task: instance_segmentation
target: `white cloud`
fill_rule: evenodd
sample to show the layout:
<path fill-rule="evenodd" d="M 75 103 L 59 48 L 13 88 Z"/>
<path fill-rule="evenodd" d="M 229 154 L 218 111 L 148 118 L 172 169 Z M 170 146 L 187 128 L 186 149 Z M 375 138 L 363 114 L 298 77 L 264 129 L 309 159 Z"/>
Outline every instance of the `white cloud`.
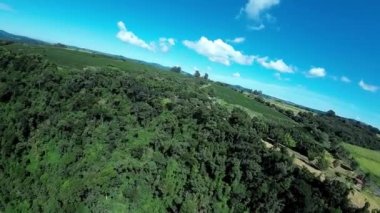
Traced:
<path fill-rule="evenodd" d="M 246 40 L 245 39 L 244 37 L 237 37 L 237 38 L 230 40 L 228 40 L 228 42 L 237 44 L 242 43 Z"/>
<path fill-rule="evenodd" d="M 282 59 L 276 60 L 269 60 L 268 57 L 264 57 L 262 58 L 258 58 L 257 61 L 260 65 L 268 69 L 276 70 L 277 71 L 283 73 L 292 73 L 294 72 L 294 68 L 293 67 L 286 64 Z"/>
<path fill-rule="evenodd" d="M 159 41 L 159 45 L 161 52 L 164 52 L 165 53 L 169 51 L 171 47 L 173 47 L 175 44 L 175 40 L 172 38 L 160 38 Z"/>
<path fill-rule="evenodd" d="M 372 85 L 370 85 L 366 83 L 362 80 L 359 82 L 359 86 L 364 90 L 372 92 L 376 92 L 378 89 L 379 91 L 379 87 Z"/>
<path fill-rule="evenodd" d="M 152 51 L 155 49 L 153 44 L 148 44 L 143 40 L 141 39 L 132 32 L 127 29 L 125 25 L 122 21 L 120 21 L 117 23 L 119 30 L 119 31 L 117 34 L 117 38 L 126 43 L 136 46 Z"/>
<path fill-rule="evenodd" d="M 237 73 L 233 73 L 232 76 L 235 78 L 240 78 L 241 77 L 240 73 L 236 72 Z"/>
<path fill-rule="evenodd" d="M 3 3 L 0 2 L 0 10 L 6 11 L 9 12 L 13 12 L 14 11 L 12 7 L 10 5 Z"/>
<path fill-rule="evenodd" d="M 340 79 L 341 81 L 346 83 L 350 83 L 351 81 L 348 77 L 344 76 L 343 75 Z"/>
<path fill-rule="evenodd" d="M 219 39 L 213 41 L 206 38 L 206 37 L 202 36 L 198 41 L 192 41 L 186 40 L 182 43 L 187 47 L 194 50 L 199 54 L 207 57 L 210 61 L 220 63 L 228 66 L 233 62 L 243 65 L 251 65 L 255 57 L 249 55 L 245 55 L 241 52 L 236 50 L 230 45 L 224 42 L 223 40 Z"/>
<path fill-rule="evenodd" d="M 142 48 L 146 49 L 150 51 L 155 52 L 158 48 L 158 50 L 164 53 L 168 52 L 172 46 L 173 47 L 175 44 L 175 39 L 173 38 L 167 38 L 163 37 L 158 40 L 158 47 L 157 49 L 156 43 L 157 42 L 149 42 L 149 43 L 140 38 L 135 34 L 131 31 L 130 32 L 122 21 L 120 21 L 117 23 L 119 30 L 119 31 L 116 36 L 118 39 L 126 43 Z"/>
<path fill-rule="evenodd" d="M 280 0 L 249 0 L 244 9 L 242 10 L 247 14 L 248 18 L 252 19 L 256 21 L 260 21 L 261 17 L 262 14 L 274 6 L 278 5 L 280 2 Z"/>
<path fill-rule="evenodd" d="M 324 77 L 326 76 L 326 72 L 325 68 L 317 67 L 313 68 L 311 68 L 308 73 L 308 76 L 311 77 Z"/>
<path fill-rule="evenodd" d="M 262 24 L 249 26 L 248 27 L 249 30 L 259 31 L 265 29 L 265 25 L 261 23 Z"/>

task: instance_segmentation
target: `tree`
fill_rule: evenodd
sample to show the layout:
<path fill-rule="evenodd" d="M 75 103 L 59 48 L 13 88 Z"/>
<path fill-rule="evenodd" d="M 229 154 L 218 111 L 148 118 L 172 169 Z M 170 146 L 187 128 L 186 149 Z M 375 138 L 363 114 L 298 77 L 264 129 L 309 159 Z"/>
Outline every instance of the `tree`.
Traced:
<path fill-rule="evenodd" d="M 292 137 L 289 133 L 286 133 L 284 136 L 283 141 L 284 145 L 291 148 L 295 148 L 297 145 L 297 143 Z"/>
<path fill-rule="evenodd" d="M 206 80 L 208 80 L 209 76 L 206 72 L 203 78 Z"/>
<path fill-rule="evenodd" d="M 181 67 L 179 66 L 175 66 L 170 69 L 172 72 L 180 73 L 181 71 Z"/>
<path fill-rule="evenodd" d="M 262 95 L 262 91 L 256 90 L 254 90 L 253 93 L 255 95 L 261 96 Z"/>
<path fill-rule="evenodd" d="M 336 115 L 334 111 L 332 110 L 330 110 L 326 112 L 326 115 L 332 117 L 334 117 Z"/>
<path fill-rule="evenodd" d="M 194 74 L 194 77 L 199 78 L 201 77 L 199 76 L 201 76 L 199 71 L 197 69 Z"/>
<path fill-rule="evenodd" d="M 320 157 L 317 161 L 317 167 L 322 170 L 327 170 L 329 167 L 330 163 L 328 159 L 324 156 Z"/>

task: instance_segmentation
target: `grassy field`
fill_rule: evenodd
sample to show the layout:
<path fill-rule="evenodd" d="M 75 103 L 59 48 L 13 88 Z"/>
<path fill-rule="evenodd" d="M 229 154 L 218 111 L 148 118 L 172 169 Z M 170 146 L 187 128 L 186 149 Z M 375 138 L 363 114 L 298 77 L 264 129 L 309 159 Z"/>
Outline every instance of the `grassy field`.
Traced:
<path fill-rule="evenodd" d="M 368 172 L 369 173 L 374 177 L 376 182 L 380 185 L 380 151 L 377 151 L 368 149 L 353 145 L 344 143 L 343 145 L 351 154 L 359 164 L 359 166 L 364 172 Z"/>
<path fill-rule="evenodd" d="M 238 105 L 252 111 L 252 113 L 249 113 L 263 118 L 267 120 L 282 124 L 287 126 L 292 125 L 298 125 L 289 118 L 275 110 L 267 106 L 236 91 L 230 88 L 214 84 L 212 87 L 214 89 L 216 96 L 220 98 L 226 102 L 233 105 Z"/>
<path fill-rule="evenodd" d="M 285 110 L 289 110 L 295 112 L 293 113 L 298 114 L 300 112 L 308 112 L 308 111 L 297 107 L 292 105 L 288 104 L 275 100 L 270 99 L 266 99 L 266 101 L 268 101 L 272 104 L 276 105 L 276 106 L 281 108 Z"/>

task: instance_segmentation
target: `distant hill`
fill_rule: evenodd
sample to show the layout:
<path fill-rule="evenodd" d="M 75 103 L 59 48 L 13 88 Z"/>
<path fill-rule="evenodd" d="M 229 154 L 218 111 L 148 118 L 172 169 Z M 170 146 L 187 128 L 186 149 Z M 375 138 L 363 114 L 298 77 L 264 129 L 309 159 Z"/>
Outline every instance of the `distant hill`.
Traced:
<path fill-rule="evenodd" d="M 49 44 L 46 42 L 42 41 L 23 36 L 15 35 L 2 30 L 0 30 L 0 39 L 2 40 L 18 42 L 32 44 Z"/>

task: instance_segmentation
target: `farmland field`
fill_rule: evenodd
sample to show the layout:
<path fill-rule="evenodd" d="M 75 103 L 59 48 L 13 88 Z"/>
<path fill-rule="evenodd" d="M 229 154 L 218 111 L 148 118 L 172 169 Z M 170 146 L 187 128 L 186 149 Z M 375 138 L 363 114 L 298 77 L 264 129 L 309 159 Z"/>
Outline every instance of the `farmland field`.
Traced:
<path fill-rule="evenodd" d="M 377 151 L 368 149 L 353 145 L 344 143 L 343 145 L 352 155 L 359 164 L 360 168 L 365 172 L 367 172 L 374 176 L 375 180 L 379 183 L 380 183 L 380 151 Z"/>
<path fill-rule="evenodd" d="M 307 110 L 303 109 L 300 108 L 293 105 L 288 104 L 283 102 L 271 99 L 267 99 L 268 102 L 277 106 L 278 107 L 279 107 L 285 110 L 289 110 L 297 114 L 297 113 L 302 112 L 308 112 Z"/>
<path fill-rule="evenodd" d="M 282 124 L 283 125 L 287 125 L 291 124 L 296 125 L 298 125 L 291 120 L 291 119 L 271 108 L 255 100 L 245 96 L 245 95 L 233 90 L 230 88 L 214 84 L 212 87 L 214 89 L 216 96 L 222 99 L 228 103 L 231 104 L 235 105 L 239 105 L 248 109 L 259 115 L 261 117 L 269 121 L 271 121 Z"/>

